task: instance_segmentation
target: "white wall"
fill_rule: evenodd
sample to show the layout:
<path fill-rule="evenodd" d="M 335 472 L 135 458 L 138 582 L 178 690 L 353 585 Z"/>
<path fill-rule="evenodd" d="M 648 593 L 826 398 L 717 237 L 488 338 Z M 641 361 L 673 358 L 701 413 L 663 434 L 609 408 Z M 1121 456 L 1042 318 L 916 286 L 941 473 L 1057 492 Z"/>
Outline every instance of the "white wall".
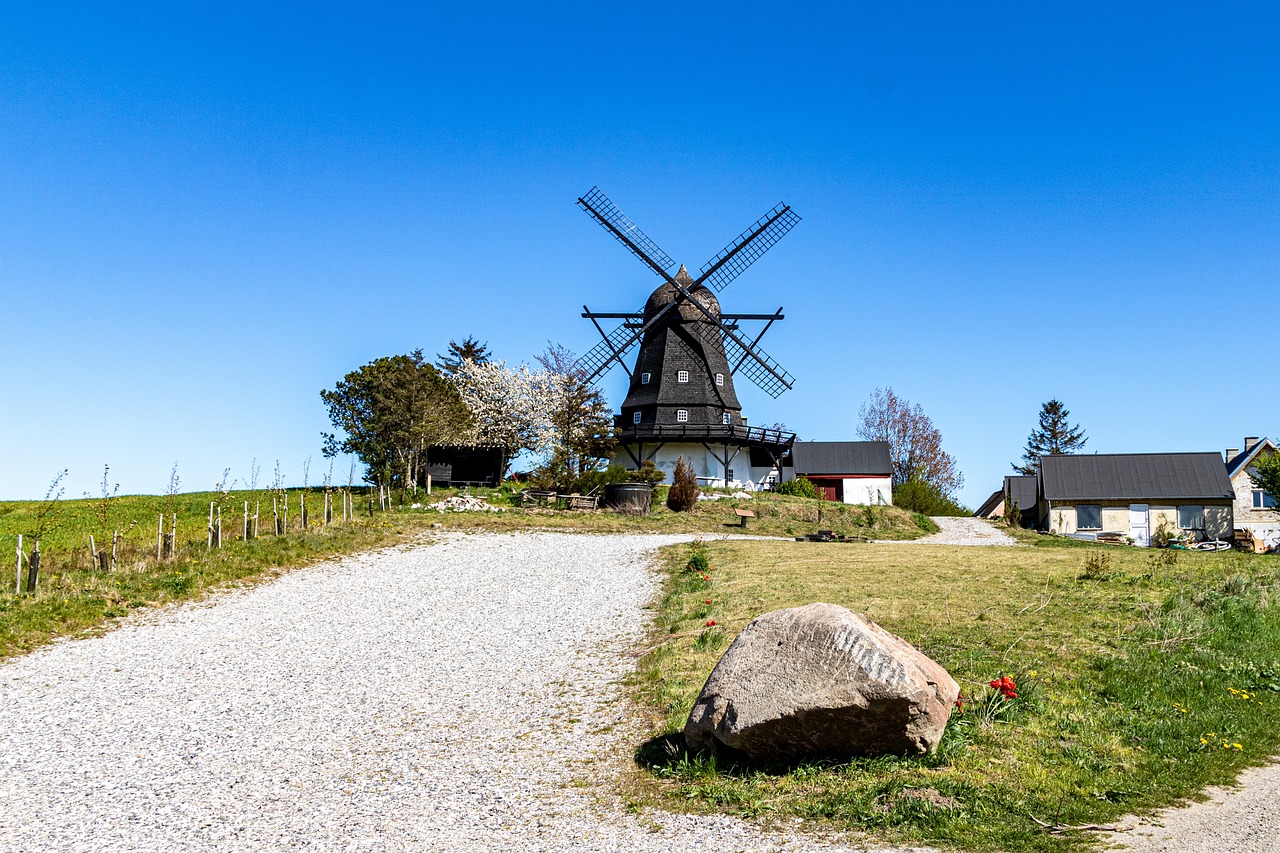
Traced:
<path fill-rule="evenodd" d="M 843 482 L 844 503 L 858 505 L 892 504 L 892 492 L 891 477 L 867 477 L 845 478 Z"/>
<path fill-rule="evenodd" d="M 668 474 L 663 483 L 669 486 L 672 482 L 677 461 L 681 455 L 692 467 L 701 486 L 724 487 L 725 468 L 718 459 L 701 444 L 668 443 L 662 446 L 652 458 L 657 468 Z M 728 466 L 733 473 L 733 478 L 727 485 L 731 488 L 741 488 L 753 491 L 770 469 L 753 469 L 750 464 L 749 450 L 740 447 Z M 620 448 L 615 452 L 612 463 L 631 469 L 636 467 L 635 461 L 627 454 L 626 450 Z M 715 452 L 723 457 L 724 447 L 717 447 Z M 733 454 L 735 448 L 730 447 L 728 453 Z M 644 456 L 649 454 L 647 447 Z"/>

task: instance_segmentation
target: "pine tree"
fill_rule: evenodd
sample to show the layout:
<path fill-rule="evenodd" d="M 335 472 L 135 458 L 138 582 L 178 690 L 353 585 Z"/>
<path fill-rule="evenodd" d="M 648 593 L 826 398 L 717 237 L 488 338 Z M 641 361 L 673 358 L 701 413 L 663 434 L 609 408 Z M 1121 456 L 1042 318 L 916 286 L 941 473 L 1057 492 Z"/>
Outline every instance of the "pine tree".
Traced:
<path fill-rule="evenodd" d="M 1021 465 L 1013 462 L 1012 466 L 1019 474 L 1032 475 L 1037 473 L 1039 460 L 1042 456 L 1069 454 L 1082 449 L 1088 440 L 1080 426 L 1069 424 L 1069 412 L 1061 402 L 1055 399 L 1042 404 L 1038 426 L 1029 436 Z"/>
<path fill-rule="evenodd" d="M 469 335 L 461 344 L 451 339 L 446 352 L 437 355 L 436 367 L 442 373 L 448 376 L 453 376 L 464 360 L 474 362 L 478 364 L 485 364 L 489 362 L 490 356 L 487 344 L 481 343 Z"/>
<path fill-rule="evenodd" d="M 669 509 L 675 512 L 688 512 L 695 506 L 700 492 L 692 467 L 681 455 L 678 459 L 673 476 L 673 484 L 668 492 L 667 505 Z"/>

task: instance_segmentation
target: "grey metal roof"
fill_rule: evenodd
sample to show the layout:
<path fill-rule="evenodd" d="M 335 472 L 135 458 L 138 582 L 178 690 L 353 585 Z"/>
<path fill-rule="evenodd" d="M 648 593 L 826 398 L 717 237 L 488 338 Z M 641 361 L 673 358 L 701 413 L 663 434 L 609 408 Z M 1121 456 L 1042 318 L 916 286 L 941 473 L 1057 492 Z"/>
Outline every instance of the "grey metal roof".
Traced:
<path fill-rule="evenodd" d="M 1267 437 L 1261 437 L 1249 450 L 1239 453 L 1226 463 L 1228 478 L 1234 478 L 1241 469 L 1251 465 L 1261 451 L 1267 450 L 1272 452 L 1276 451 L 1276 445 Z"/>
<path fill-rule="evenodd" d="M 842 442 L 796 441 L 792 448 L 791 461 L 796 474 L 829 475 L 892 475 L 892 469 L 888 442 L 878 441 L 848 441 Z"/>
<path fill-rule="evenodd" d="M 974 514 L 977 517 L 988 518 L 996 507 L 1003 503 L 1004 495 L 1004 491 L 999 489 L 991 494 L 979 507 Z"/>
<path fill-rule="evenodd" d="M 1036 475 L 1011 475 L 1005 477 L 1004 486 L 1004 491 L 1011 494 L 1012 500 L 1016 502 L 1020 511 L 1032 510 L 1038 502 L 1038 483 Z"/>
<path fill-rule="evenodd" d="M 1218 452 L 1192 453 L 1062 455 L 1043 456 L 1040 460 L 1040 479 L 1044 497 L 1051 501 L 1128 499 L 1137 500 L 1204 499 L 1232 499 L 1234 495 L 1222 457 Z"/>

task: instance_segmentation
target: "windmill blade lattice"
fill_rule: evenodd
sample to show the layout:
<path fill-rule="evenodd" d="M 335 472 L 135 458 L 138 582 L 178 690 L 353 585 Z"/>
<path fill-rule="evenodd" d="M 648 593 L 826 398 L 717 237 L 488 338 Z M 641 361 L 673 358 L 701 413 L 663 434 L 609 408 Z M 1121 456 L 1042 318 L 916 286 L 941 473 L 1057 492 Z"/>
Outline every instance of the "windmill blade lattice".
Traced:
<path fill-rule="evenodd" d="M 794 378 L 783 367 L 757 346 L 753 345 L 750 350 L 757 358 L 752 357 L 734 337 L 725 332 L 723 339 L 725 353 L 733 371 L 743 373 L 765 392 L 775 399 L 794 385 Z"/>
<path fill-rule="evenodd" d="M 602 193 L 598 187 L 593 187 L 586 195 L 578 200 L 578 204 L 603 227 L 638 257 L 648 265 L 653 265 L 668 273 L 672 273 L 677 264 Z"/>
<path fill-rule="evenodd" d="M 800 221 L 800 217 L 793 212 L 789 206 L 780 203 L 747 229 L 702 267 L 698 283 L 707 284 L 719 292 L 767 251 Z"/>
<path fill-rule="evenodd" d="M 631 325 L 624 323 L 618 326 L 576 362 L 576 366 L 587 378 L 587 382 L 593 382 L 605 372 L 611 362 L 615 360 L 621 361 L 640 339 Z"/>

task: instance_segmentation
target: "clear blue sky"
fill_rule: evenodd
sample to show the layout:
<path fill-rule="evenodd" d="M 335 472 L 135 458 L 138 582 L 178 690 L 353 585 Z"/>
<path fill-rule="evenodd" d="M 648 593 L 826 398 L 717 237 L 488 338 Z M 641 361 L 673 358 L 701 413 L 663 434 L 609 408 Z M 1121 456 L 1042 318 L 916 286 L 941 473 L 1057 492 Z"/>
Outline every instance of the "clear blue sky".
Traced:
<path fill-rule="evenodd" d="M 1044 401 L 1057 396 L 1089 433 L 1088 451 L 1220 450 L 1247 435 L 1280 433 L 1274 322 L 1280 255 L 1280 14 L 1272 3 L 1213 10 L 1203 4 L 1098 5 L 816 4 L 527 4 L 521 10 L 250 5 L 195 11 L 170 3 L 116 12 L 48 2 L 6 5 L 0 37 L 0 498 L 40 497 L 54 472 L 69 467 L 69 496 L 94 488 L 105 462 L 125 492 L 160 492 L 176 459 L 186 488 L 211 488 L 225 466 L 244 478 L 252 457 L 300 482 L 303 459 L 321 476 L 320 434 L 328 425 L 318 392 L 367 360 L 474 334 L 510 362 L 532 359 L 549 338 L 584 352 L 596 336 L 579 309 L 635 310 L 657 280 L 574 206 L 575 198 L 597 183 L 672 256 L 696 268 L 780 199 L 792 205 L 804 221 L 721 296 L 727 311 L 787 310 L 764 345 L 799 381 L 776 402 L 745 383 L 739 394 L 753 423 L 784 421 L 807 439 L 851 439 L 859 406 L 876 386 L 890 386 L 931 415 L 967 478 L 961 498 L 975 505 L 1010 471 Z M 623 384 L 619 371 L 605 385 L 615 406 Z"/>

